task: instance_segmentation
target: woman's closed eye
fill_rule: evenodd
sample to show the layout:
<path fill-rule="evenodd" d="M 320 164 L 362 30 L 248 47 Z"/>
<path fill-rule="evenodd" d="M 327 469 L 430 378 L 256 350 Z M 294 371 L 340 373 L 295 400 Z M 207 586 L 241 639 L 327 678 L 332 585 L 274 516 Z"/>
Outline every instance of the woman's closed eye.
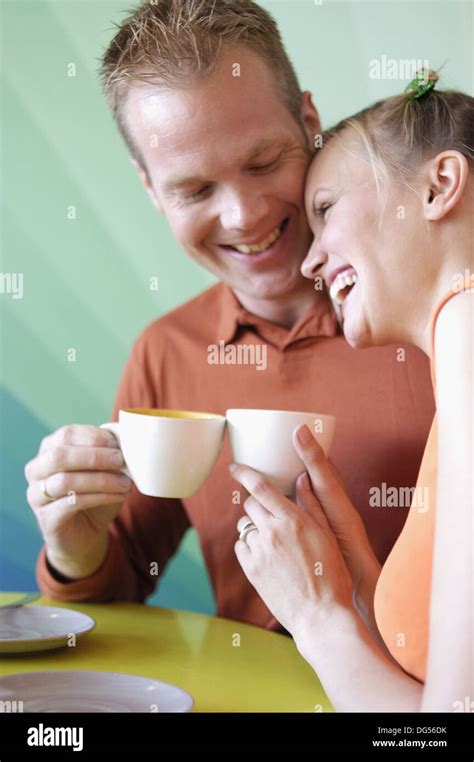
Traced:
<path fill-rule="evenodd" d="M 316 217 L 319 217 L 324 219 L 327 211 L 332 207 L 332 203 L 324 203 L 319 206 L 314 208 L 314 213 Z"/>

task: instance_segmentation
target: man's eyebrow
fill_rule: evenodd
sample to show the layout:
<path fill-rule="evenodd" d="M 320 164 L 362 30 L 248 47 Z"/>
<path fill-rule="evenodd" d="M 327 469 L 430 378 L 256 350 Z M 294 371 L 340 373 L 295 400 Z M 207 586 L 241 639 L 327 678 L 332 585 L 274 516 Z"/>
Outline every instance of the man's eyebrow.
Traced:
<path fill-rule="evenodd" d="M 287 141 L 279 138 L 267 138 L 258 142 L 248 153 L 243 162 L 245 164 L 253 160 L 259 155 L 269 148 L 274 146 L 283 149 L 285 146 Z M 173 177 L 164 183 L 163 189 L 165 193 L 177 190 L 184 186 L 208 182 L 210 182 L 203 177 L 198 175 L 186 177 Z"/>

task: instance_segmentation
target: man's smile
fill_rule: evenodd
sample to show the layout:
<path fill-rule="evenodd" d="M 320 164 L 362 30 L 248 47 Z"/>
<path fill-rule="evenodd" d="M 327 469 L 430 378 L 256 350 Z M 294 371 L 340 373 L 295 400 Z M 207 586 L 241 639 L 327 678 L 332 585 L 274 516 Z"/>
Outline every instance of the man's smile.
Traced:
<path fill-rule="evenodd" d="M 287 217 L 283 222 L 278 225 L 266 235 L 248 241 L 229 244 L 220 244 L 225 248 L 233 249 L 245 254 L 259 253 L 265 250 L 279 239 L 288 221 Z"/>
<path fill-rule="evenodd" d="M 226 254 L 230 254 L 234 258 L 246 262 L 250 262 L 253 264 L 262 263 L 282 252 L 288 237 L 286 233 L 290 217 L 286 217 L 281 223 L 275 227 L 268 233 L 263 236 L 255 237 L 247 242 L 239 241 L 232 244 L 219 244 L 219 248 L 225 250 Z"/>

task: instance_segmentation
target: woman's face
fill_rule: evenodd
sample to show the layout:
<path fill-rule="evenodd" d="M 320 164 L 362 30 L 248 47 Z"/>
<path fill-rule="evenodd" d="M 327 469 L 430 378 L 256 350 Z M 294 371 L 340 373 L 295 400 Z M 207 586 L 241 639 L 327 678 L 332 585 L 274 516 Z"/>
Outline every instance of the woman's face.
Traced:
<path fill-rule="evenodd" d="M 302 266 L 303 275 L 312 279 L 323 276 L 333 300 L 338 305 L 346 339 L 353 347 L 363 347 L 407 339 L 410 321 L 417 320 L 416 300 L 425 288 L 423 253 L 427 248 L 427 231 L 423 216 L 420 198 L 414 190 L 403 183 L 379 181 L 379 191 L 372 166 L 363 145 L 354 130 L 348 128 L 332 139 L 314 158 L 307 175 L 305 198 L 307 216 L 314 235 L 313 243 Z"/>

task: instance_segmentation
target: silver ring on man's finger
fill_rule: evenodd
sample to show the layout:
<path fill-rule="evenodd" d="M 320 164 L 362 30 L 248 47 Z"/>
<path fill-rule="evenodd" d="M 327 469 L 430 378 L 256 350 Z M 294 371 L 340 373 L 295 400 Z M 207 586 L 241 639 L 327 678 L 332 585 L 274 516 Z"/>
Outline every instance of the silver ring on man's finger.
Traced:
<path fill-rule="evenodd" d="M 47 479 L 43 479 L 42 481 L 41 479 L 41 491 L 44 497 L 51 501 L 56 499 L 48 493 L 47 486 Z"/>
<path fill-rule="evenodd" d="M 252 521 L 248 521 L 242 528 L 239 535 L 239 539 L 247 544 L 246 539 L 248 534 L 253 531 L 258 531 L 258 529 Z"/>

